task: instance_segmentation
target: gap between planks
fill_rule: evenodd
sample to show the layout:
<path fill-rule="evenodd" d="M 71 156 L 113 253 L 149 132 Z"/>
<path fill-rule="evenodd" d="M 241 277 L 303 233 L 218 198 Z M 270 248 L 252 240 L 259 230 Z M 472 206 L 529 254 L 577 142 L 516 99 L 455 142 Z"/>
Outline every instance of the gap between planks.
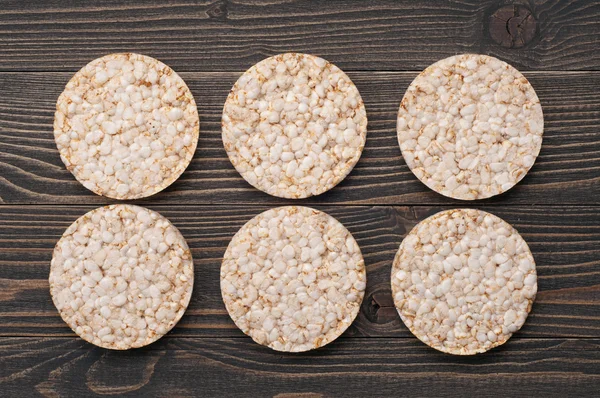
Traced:
<path fill-rule="evenodd" d="M 78 70 L 67 69 L 45 70 L 20 70 L 0 69 L 0 73 L 5 74 L 56 74 L 73 73 L 73 74 L 86 65 L 80 65 Z M 591 69 L 589 70 L 550 70 L 546 71 L 532 70 L 520 70 L 518 71 L 524 74 L 540 74 L 556 73 L 572 75 L 594 73 L 600 72 L 600 69 Z M 379 70 L 361 69 L 357 70 L 349 69 L 343 71 L 346 73 L 368 73 L 377 74 L 410 73 L 420 73 L 424 70 Z M 247 70 L 227 70 L 211 71 L 185 70 L 181 69 L 176 71 L 177 73 L 196 74 L 212 74 L 216 75 L 220 74 L 243 73 Z M 252 67 L 254 65 L 248 65 L 248 68 Z"/>
<path fill-rule="evenodd" d="M 600 340 L 600 337 L 586 336 L 577 337 L 567 336 L 516 336 L 513 334 L 503 345 L 507 344 L 511 341 L 524 340 L 557 340 L 557 339 L 574 341 L 583 340 Z M 74 334 L 55 334 L 51 335 L 41 334 L 22 334 L 18 335 L 4 334 L 0 334 L 0 338 L 36 339 L 36 338 L 80 340 L 84 342 L 86 341 Z M 334 340 L 337 342 L 341 341 L 360 340 L 402 340 L 417 339 L 417 337 L 407 335 L 403 336 L 341 336 Z M 212 336 L 177 336 L 165 335 L 155 342 L 167 339 L 174 339 L 181 340 L 185 339 L 202 340 L 213 340 L 232 339 L 241 340 L 246 339 L 251 340 L 250 336 L 228 336 L 224 337 Z M 102 348 L 89 343 L 90 348 Z"/>
<path fill-rule="evenodd" d="M 587 204 L 583 203 L 573 204 L 551 204 L 485 203 L 477 201 L 469 201 L 452 204 L 445 203 L 421 204 L 405 203 L 391 204 L 387 203 L 381 204 L 368 204 L 339 202 L 329 203 L 308 203 L 308 204 L 289 202 L 257 204 L 249 203 L 177 203 L 173 202 L 161 203 L 148 203 L 136 201 L 110 201 L 112 202 L 86 204 L 84 203 L 46 203 L 42 202 L 36 203 L 0 203 L 0 208 L 5 207 L 51 207 L 55 208 L 74 207 L 100 207 L 119 204 L 128 205 L 134 205 L 146 207 L 189 207 L 193 206 L 200 207 L 214 207 L 255 208 L 290 206 L 319 207 L 360 207 L 364 208 L 381 207 L 416 207 L 429 208 L 433 207 L 456 208 L 467 208 L 488 207 L 500 208 L 523 207 L 533 207 L 553 209 L 568 208 L 600 208 L 600 204 Z M 152 196 L 147 199 L 156 197 Z"/>

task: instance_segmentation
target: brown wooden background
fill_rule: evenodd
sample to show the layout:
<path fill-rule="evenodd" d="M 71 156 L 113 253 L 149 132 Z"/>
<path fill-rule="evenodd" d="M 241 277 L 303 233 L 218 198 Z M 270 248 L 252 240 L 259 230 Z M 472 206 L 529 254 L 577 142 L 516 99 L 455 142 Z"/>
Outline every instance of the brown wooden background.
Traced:
<path fill-rule="evenodd" d="M 600 388 L 600 57 L 600 1 L 539 0 L 522 1 L 537 21 L 534 38 L 522 48 L 503 47 L 490 39 L 490 18 L 499 7 L 515 2 L 466 0 L 380 1 L 229 0 L 211 1 L 142 1 L 0 0 L 0 395 L 88 396 L 92 395 L 304 397 L 357 396 L 597 396 Z M 257 345 L 239 331 L 227 315 L 219 293 L 219 264 L 230 238 L 249 218 L 270 207 L 293 202 L 267 196 L 248 185 L 232 167 L 221 144 L 220 113 L 229 88 L 244 70 L 265 57 L 290 50 L 320 55 L 345 70 L 357 85 L 365 101 L 369 119 L 367 144 L 360 162 L 348 178 L 333 190 L 318 197 L 293 203 L 310 204 L 335 216 L 354 234 L 364 254 L 368 272 L 367 294 L 356 322 L 341 338 L 324 348 L 305 354 L 284 355 Z M 53 140 L 52 127 L 55 100 L 72 74 L 94 58 L 118 51 L 133 51 L 156 57 L 173 67 L 188 83 L 200 108 L 201 134 L 196 156 L 183 176 L 166 191 L 137 203 L 161 212 L 181 230 L 192 249 L 196 267 L 194 295 L 184 318 L 168 336 L 148 347 L 128 352 L 107 351 L 83 342 L 63 323 L 49 297 L 47 278 L 53 247 L 68 225 L 89 210 L 112 201 L 85 190 L 62 165 Z M 413 176 L 401 157 L 394 130 L 398 105 L 408 84 L 427 64 L 464 51 L 494 55 L 523 71 L 540 96 L 546 120 L 542 153 L 527 177 L 509 192 L 494 199 L 475 202 L 456 202 L 430 191 Z M 396 314 L 390 294 L 389 275 L 392 259 L 403 237 L 418 221 L 442 209 L 469 206 L 490 211 L 514 225 L 529 243 L 537 263 L 540 290 L 528 322 L 506 345 L 475 357 L 454 357 L 430 349 L 411 335 Z"/>

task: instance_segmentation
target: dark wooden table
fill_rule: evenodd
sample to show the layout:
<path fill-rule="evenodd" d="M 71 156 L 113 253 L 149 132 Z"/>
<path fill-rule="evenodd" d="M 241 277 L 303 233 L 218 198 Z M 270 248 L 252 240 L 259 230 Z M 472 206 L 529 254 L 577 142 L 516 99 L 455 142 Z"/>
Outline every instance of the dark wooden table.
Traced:
<path fill-rule="evenodd" d="M 598 396 L 600 385 L 600 63 L 600 1 L 532 0 L 497 11 L 505 2 L 471 0 L 375 1 L 228 0 L 196 2 L 190 0 L 145 2 L 135 1 L 0 0 L 0 395 L 88 396 L 117 394 L 151 396 L 245 396 L 310 397 L 333 396 Z M 255 344 L 235 327 L 226 312 L 219 291 L 219 265 L 230 238 L 248 219 L 271 206 L 292 203 L 266 195 L 247 184 L 231 166 L 221 143 L 220 116 L 227 93 L 242 71 L 267 56 L 289 51 L 306 52 L 324 57 L 346 71 L 361 91 L 369 117 L 368 145 L 352 174 L 335 189 L 318 197 L 293 203 L 312 205 L 338 218 L 356 236 L 369 269 L 367 290 L 360 314 L 351 328 L 334 343 L 313 352 L 286 356 Z M 194 295 L 185 316 L 170 334 L 151 346 L 126 353 L 99 349 L 77 338 L 60 318 L 49 297 L 47 278 L 53 247 L 67 226 L 88 210 L 114 201 L 90 193 L 62 165 L 53 139 L 52 126 L 56 99 L 72 74 L 97 56 L 131 50 L 158 58 L 179 72 L 193 91 L 202 118 L 198 150 L 188 170 L 166 191 L 136 203 L 161 212 L 181 230 L 193 251 L 196 272 Z M 468 203 L 450 200 L 429 190 L 414 177 L 401 157 L 395 134 L 396 113 L 404 91 L 419 71 L 443 57 L 466 52 L 490 54 L 511 63 L 529 78 L 542 102 L 546 122 L 541 155 L 527 177 L 510 192 L 492 199 Z M 418 221 L 442 209 L 469 206 L 492 212 L 515 226 L 529 243 L 537 263 L 539 294 L 525 326 L 503 346 L 472 358 L 444 355 L 419 342 L 400 321 L 392 302 L 389 284 L 390 264 L 403 237 Z"/>

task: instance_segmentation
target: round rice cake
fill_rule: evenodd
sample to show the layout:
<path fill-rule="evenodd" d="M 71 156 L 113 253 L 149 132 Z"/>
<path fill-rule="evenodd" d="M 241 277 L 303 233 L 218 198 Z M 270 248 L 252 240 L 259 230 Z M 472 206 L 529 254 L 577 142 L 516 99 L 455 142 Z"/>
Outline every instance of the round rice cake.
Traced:
<path fill-rule="evenodd" d="M 88 212 L 73 223 L 65 232 L 54 249 L 49 278 L 52 299 L 62 318 L 80 338 L 100 347 L 119 350 L 142 347 L 156 341 L 174 327 L 184 313 L 191 298 L 194 277 L 192 256 L 185 240 L 178 230 L 167 219 L 156 212 L 142 207 L 130 205 L 111 205 Z"/>
<path fill-rule="evenodd" d="M 469 355 L 480 353 L 505 343 L 524 323 L 531 309 L 537 290 L 537 278 L 534 260 L 527 244 L 514 228 L 498 217 L 480 210 L 468 209 L 460 209 L 440 212 L 419 223 L 404 239 L 395 258 L 391 274 L 391 284 L 395 305 L 403 321 L 413 334 L 431 347 L 450 354 Z"/>
<path fill-rule="evenodd" d="M 231 91 L 224 106 L 222 120 L 222 139 L 229 158 L 236 169 L 249 184 L 273 196 L 296 199 L 322 194 L 339 183 L 348 175 L 360 158 L 366 140 L 367 120 L 364 104 L 356 87 L 346 74 L 334 65 L 316 56 L 294 53 L 285 53 L 265 59 L 253 66 L 238 79 Z"/>
<path fill-rule="evenodd" d="M 532 86 L 520 72 L 505 62 L 486 55 L 464 54 L 450 57 L 437 62 L 426 69 L 413 81 L 405 94 L 400 106 L 397 122 L 398 141 L 405 161 L 415 176 L 431 189 L 446 196 L 457 199 L 470 200 L 487 198 L 507 191 L 520 181 L 534 164 L 541 148 L 544 121 L 540 102 Z"/>
<path fill-rule="evenodd" d="M 236 325 L 256 342 L 278 351 L 301 352 L 324 346 L 337 338 L 349 327 L 359 312 L 366 285 L 366 274 L 364 262 L 359 246 L 350 233 L 340 222 L 323 212 L 307 207 L 286 206 L 269 210 L 258 215 L 243 226 L 234 236 L 225 253 L 221 269 L 221 292 L 228 312 Z"/>
<path fill-rule="evenodd" d="M 62 161 L 79 182 L 96 194 L 117 199 L 134 199 L 146 197 L 161 191 L 174 182 L 188 166 L 194 154 L 199 136 L 199 118 L 195 101 L 185 82 L 167 65 L 151 57 L 132 53 L 118 53 L 104 56 L 89 63 L 74 75 L 58 99 L 54 123 L 54 136 Z"/>

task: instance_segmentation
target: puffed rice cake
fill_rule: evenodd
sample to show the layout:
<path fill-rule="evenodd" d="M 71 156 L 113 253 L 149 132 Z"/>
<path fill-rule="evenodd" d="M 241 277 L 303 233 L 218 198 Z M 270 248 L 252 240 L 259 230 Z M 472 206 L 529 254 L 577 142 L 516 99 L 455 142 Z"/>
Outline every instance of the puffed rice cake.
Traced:
<path fill-rule="evenodd" d="M 348 230 L 334 218 L 321 211 L 306 207 L 287 206 L 269 210 L 258 215 L 247 223 L 235 234 L 226 251 L 221 268 L 221 291 L 228 313 L 239 328 L 256 342 L 278 351 L 301 352 L 324 346 L 337 338 L 349 327 L 359 312 L 366 285 L 366 272 L 363 258 L 358 245 Z"/>
<path fill-rule="evenodd" d="M 439 212 L 419 223 L 404 239 L 395 257 L 391 274 L 391 284 L 395 305 L 402 320 L 414 335 L 428 345 L 442 352 L 459 355 L 470 355 L 484 352 L 506 342 L 524 323 L 530 311 L 537 292 L 537 277 L 534 259 L 526 242 L 513 227 L 495 215 L 474 209 L 459 209 Z"/>
<path fill-rule="evenodd" d="M 170 67 L 152 57 L 131 53 L 118 53 L 104 56 L 89 63 L 74 75 L 58 99 L 54 123 L 54 136 L 62 160 L 69 171 L 88 189 L 99 195 L 117 199 L 134 199 L 146 197 L 161 191 L 176 181 L 190 163 L 195 151 L 199 135 L 199 119 L 195 101 L 187 85 Z"/>
<path fill-rule="evenodd" d="M 90 211 L 74 222 L 65 232 L 54 249 L 49 278 L 52 299 L 61 316 L 74 332 L 86 341 L 104 348 L 119 350 L 142 347 L 156 341 L 174 327 L 186 310 L 192 294 L 194 276 L 192 255 L 185 240 L 178 230 L 165 218 L 156 212 L 142 207 L 130 205 L 111 205 Z"/>
<path fill-rule="evenodd" d="M 339 183 L 348 175 L 360 158 L 366 140 L 367 120 L 365 108 L 358 90 L 346 74 L 334 65 L 321 58 L 307 54 L 285 53 L 265 59 L 253 66 L 239 78 L 233 87 L 224 105 L 222 121 L 222 139 L 230 161 L 246 181 L 255 187 L 273 196 L 296 199 L 322 194 Z"/>
<path fill-rule="evenodd" d="M 542 108 L 533 87 L 519 71 L 502 61 L 486 55 L 462 54 L 443 59 L 425 69 L 409 86 L 400 105 L 397 122 L 398 141 L 405 161 L 415 176 L 431 189 L 448 197 L 465 200 L 483 199 L 500 194 L 510 189 L 522 179 L 533 165 L 541 148 L 544 122 Z"/>

